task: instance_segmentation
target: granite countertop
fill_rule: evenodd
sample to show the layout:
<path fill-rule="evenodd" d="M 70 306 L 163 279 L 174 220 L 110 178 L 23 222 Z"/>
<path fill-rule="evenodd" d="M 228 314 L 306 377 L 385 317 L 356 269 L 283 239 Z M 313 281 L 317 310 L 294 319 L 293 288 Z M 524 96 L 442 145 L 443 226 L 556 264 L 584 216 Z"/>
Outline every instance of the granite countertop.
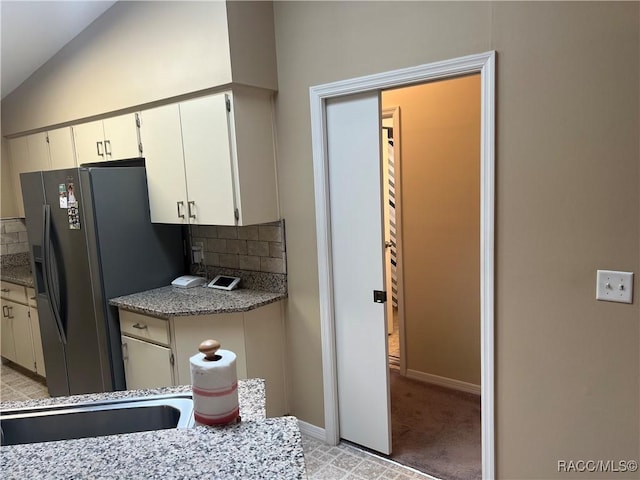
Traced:
<path fill-rule="evenodd" d="M 170 286 L 164 287 L 111 299 L 109 304 L 123 309 L 162 318 L 168 318 L 174 316 L 205 315 L 210 314 L 240 312 L 248 311 L 286 298 L 287 294 L 247 289 L 240 289 L 227 291 L 203 287 L 196 287 L 187 289 Z"/>
<path fill-rule="evenodd" d="M 65 397 L 54 397 L 34 400 L 13 402 L 1 402 L 0 406 L 1 410 L 17 408 L 29 408 L 65 404 L 72 404 L 96 402 L 100 401 L 144 397 L 158 395 L 181 394 L 192 392 L 190 385 L 140 390 L 130 390 L 100 393 L 76 395 Z M 265 384 L 263 379 L 240 379 L 238 383 L 238 389 L 240 412 L 243 421 L 262 420 L 266 418 L 265 399 Z"/>
<path fill-rule="evenodd" d="M 301 437 L 295 417 L 285 417 L 264 419 L 264 382 L 260 380 L 239 381 L 240 410 L 243 422 L 223 427 L 196 426 L 192 428 L 174 429 L 22 445 L 3 446 L 0 464 L 4 479 L 18 479 L 35 477 L 48 478 L 80 478 L 103 479 L 140 478 L 187 479 L 200 477 L 214 479 L 271 479 L 294 480 L 306 478 Z M 190 392 L 190 386 L 140 391 L 116 392 L 2 404 L 3 408 L 22 406 L 33 406 L 141 396 L 145 395 Z"/>
<path fill-rule="evenodd" d="M 12 283 L 34 288 L 34 283 L 30 265 L 26 264 L 22 265 L 2 265 L 1 270 L 0 277 L 2 281 L 6 281 Z"/>

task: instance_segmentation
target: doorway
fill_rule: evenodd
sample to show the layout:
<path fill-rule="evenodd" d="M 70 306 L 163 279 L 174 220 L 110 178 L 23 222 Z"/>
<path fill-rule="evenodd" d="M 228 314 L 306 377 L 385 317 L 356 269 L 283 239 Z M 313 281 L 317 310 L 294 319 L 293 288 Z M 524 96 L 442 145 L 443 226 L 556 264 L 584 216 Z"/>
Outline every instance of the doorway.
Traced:
<path fill-rule="evenodd" d="M 455 479 L 476 479 L 481 477 L 480 380 L 480 180 L 480 74 L 474 74 L 381 91 L 382 133 L 382 168 L 384 176 L 383 187 L 385 215 L 385 252 L 389 251 L 386 238 L 394 239 L 394 206 L 401 207 L 402 221 L 396 231 L 402 237 L 398 245 L 403 253 L 402 285 L 404 330 L 407 334 L 403 346 L 407 363 L 403 373 L 394 364 L 393 347 L 399 324 L 392 306 L 396 291 L 392 292 L 387 303 L 387 320 L 396 320 L 389 341 L 392 442 L 392 459 L 440 478 Z M 401 112 L 402 128 L 393 127 L 392 137 L 400 136 L 402 148 L 401 169 L 396 172 L 397 157 L 389 144 L 390 162 L 384 148 L 388 135 L 385 125 L 385 111 L 393 107 Z M 389 290 L 389 271 L 395 262 L 385 257 L 387 274 L 386 283 Z M 397 186 L 401 186 L 400 195 L 393 195 Z"/>
<path fill-rule="evenodd" d="M 482 468 L 484 478 L 494 477 L 493 358 L 493 288 L 494 128 L 494 52 L 482 54 L 310 88 L 313 143 L 323 360 L 326 441 L 331 444 L 365 430 L 369 432 L 355 442 L 383 452 L 390 448 L 389 409 L 389 382 L 386 358 L 386 331 L 384 307 L 374 302 L 382 297 L 375 292 L 384 288 L 383 261 L 383 238 L 380 208 L 359 210 L 361 199 L 376 201 L 381 206 L 379 92 L 384 89 L 475 73 L 481 74 L 481 106 L 480 215 L 480 295 L 482 379 Z M 360 361 L 360 365 L 345 375 L 342 366 Z M 352 227 L 350 236 L 341 238 L 340 225 Z M 361 260 L 367 254 L 369 260 L 352 269 L 352 259 Z M 356 389 L 350 399 L 344 397 L 344 387 Z M 372 138 L 377 148 L 372 152 L 364 141 Z M 372 173 L 366 168 L 368 160 L 379 167 Z M 363 235 L 358 222 L 363 222 L 369 230 Z M 370 447 L 371 440 L 379 443 Z"/>

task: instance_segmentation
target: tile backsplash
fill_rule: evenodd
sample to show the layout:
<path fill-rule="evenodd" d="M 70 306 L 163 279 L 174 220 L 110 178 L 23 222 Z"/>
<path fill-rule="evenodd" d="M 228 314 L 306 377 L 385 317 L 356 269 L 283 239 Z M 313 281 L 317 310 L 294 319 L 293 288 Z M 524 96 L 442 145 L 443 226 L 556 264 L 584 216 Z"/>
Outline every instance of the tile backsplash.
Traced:
<path fill-rule="evenodd" d="M 191 246 L 201 244 L 203 248 L 204 259 L 203 263 L 209 267 L 214 267 L 281 274 L 286 274 L 286 249 L 284 220 L 265 224 L 238 227 L 232 226 L 209 226 L 195 225 L 190 227 Z"/>
<path fill-rule="evenodd" d="M 24 219 L 17 218 L 13 219 L 4 219 L 0 220 L 0 241 L 1 255 L 9 255 L 13 254 L 26 253 L 29 249 L 28 245 L 27 232 Z"/>

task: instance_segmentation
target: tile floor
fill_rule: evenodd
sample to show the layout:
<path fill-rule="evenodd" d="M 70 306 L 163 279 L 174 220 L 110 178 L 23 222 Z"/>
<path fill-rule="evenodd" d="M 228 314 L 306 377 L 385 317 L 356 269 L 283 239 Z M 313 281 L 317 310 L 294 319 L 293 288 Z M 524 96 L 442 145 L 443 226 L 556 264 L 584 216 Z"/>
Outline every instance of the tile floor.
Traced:
<path fill-rule="evenodd" d="M 2 363 L 0 373 L 0 401 L 4 402 L 13 401 L 20 401 L 34 399 L 48 398 L 49 396 L 47 388 L 43 381 L 39 381 L 33 376 L 28 376 Z"/>
<path fill-rule="evenodd" d="M 320 441 L 303 434 L 303 445 L 309 480 L 427 480 L 435 478 L 364 451 L 344 442 L 334 447 L 329 446 Z M 16 401 L 45 398 L 49 397 L 46 385 L 34 377 L 26 375 L 8 365 L 2 364 L 0 372 L 0 401 Z"/>

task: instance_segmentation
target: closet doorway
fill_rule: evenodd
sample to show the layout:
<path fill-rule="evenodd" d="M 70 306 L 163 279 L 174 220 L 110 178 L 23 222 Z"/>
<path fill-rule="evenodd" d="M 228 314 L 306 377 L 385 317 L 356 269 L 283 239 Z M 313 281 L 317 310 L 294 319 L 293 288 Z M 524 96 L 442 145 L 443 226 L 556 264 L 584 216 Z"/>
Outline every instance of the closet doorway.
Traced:
<path fill-rule="evenodd" d="M 480 223 L 480 295 L 482 378 L 482 469 L 484 478 L 494 477 L 493 344 L 493 323 L 494 95 L 494 52 L 482 54 L 310 88 L 314 160 L 319 276 L 323 349 L 323 366 L 326 442 L 336 444 L 341 437 L 384 453 L 390 453 L 389 384 L 386 337 L 385 312 L 380 291 L 384 288 L 382 209 L 370 205 L 381 205 L 380 138 L 380 91 L 387 89 L 476 73 L 480 73 L 481 94 Z"/>

